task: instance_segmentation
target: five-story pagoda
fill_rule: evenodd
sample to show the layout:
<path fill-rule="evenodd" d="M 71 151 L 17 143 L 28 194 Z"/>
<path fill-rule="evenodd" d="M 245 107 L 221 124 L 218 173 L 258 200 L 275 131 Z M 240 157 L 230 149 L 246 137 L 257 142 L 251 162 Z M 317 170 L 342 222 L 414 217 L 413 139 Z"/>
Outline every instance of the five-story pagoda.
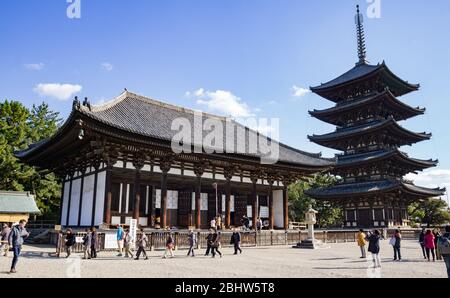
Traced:
<path fill-rule="evenodd" d="M 344 212 L 345 227 L 383 227 L 408 225 L 407 206 L 415 201 L 445 194 L 445 189 L 429 189 L 416 186 L 402 179 L 406 174 L 437 166 L 438 161 L 413 159 L 398 149 L 402 146 L 414 144 L 431 138 L 431 134 L 412 132 L 400 126 L 397 122 L 424 114 L 425 109 L 411 107 L 396 98 L 419 89 L 419 85 L 410 84 L 396 76 L 385 64 L 371 65 L 367 64 L 363 21 L 363 17 L 358 8 L 356 18 L 359 60 L 354 68 L 332 81 L 310 89 L 314 93 L 337 104 L 329 109 L 309 112 L 312 116 L 320 120 L 338 126 L 335 132 L 323 135 L 315 135 L 308 137 L 312 142 L 344 152 L 338 156 L 332 174 L 342 177 L 341 182 L 333 187 L 311 190 L 306 193 L 316 199 L 323 200 L 342 207 Z"/>

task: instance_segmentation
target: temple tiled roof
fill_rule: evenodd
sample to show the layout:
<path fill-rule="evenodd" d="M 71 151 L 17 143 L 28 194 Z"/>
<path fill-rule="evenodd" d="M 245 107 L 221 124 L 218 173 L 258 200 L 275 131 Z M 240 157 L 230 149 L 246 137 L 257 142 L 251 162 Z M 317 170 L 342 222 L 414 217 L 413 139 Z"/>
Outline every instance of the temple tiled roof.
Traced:
<path fill-rule="evenodd" d="M 361 165 L 365 163 L 377 162 L 391 158 L 396 158 L 397 160 L 402 162 L 415 164 L 419 169 L 425 169 L 437 166 L 438 162 L 437 160 L 425 160 L 410 158 L 406 153 L 402 152 L 397 149 L 388 149 L 386 150 L 372 151 L 367 153 L 351 155 L 344 155 L 338 157 L 336 167 L 346 167 L 352 165 Z"/>
<path fill-rule="evenodd" d="M 165 103 L 142 96 L 126 91 L 114 100 L 100 106 L 93 106 L 81 105 L 75 109 L 72 114 L 79 113 L 108 126 L 130 133 L 144 137 L 148 137 L 167 142 L 170 142 L 177 132 L 171 129 L 174 119 L 187 119 L 192 126 L 192 128 L 201 129 L 200 124 L 193 120 L 196 111 Z M 299 165 L 318 167 L 329 167 L 334 164 L 334 160 L 330 159 L 321 158 L 321 154 L 315 154 L 301 151 L 281 143 L 279 143 L 279 161 Z M 248 135 L 244 141 L 241 135 L 236 133 L 235 143 L 245 144 L 245 153 L 241 155 L 252 155 L 249 150 L 249 142 L 250 136 L 258 136 L 257 132 L 245 127 L 239 123 L 232 121 L 236 126 L 248 130 Z M 28 150 L 16 153 L 18 157 L 23 158 L 46 145 L 47 140 L 36 145 L 31 146 Z M 203 122 L 207 119 L 217 120 L 222 123 L 225 127 L 227 119 L 216 115 L 203 113 Z M 224 142 L 226 139 L 226 132 L 224 129 Z M 202 130 L 205 135 L 209 133 Z M 269 138 L 265 137 L 267 141 L 271 141 Z M 259 157 L 257 154 L 253 156 Z M 194 145 L 194 140 L 191 140 Z"/>
<path fill-rule="evenodd" d="M 409 138 L 413 143 L 421 141 L 430 139 L 432 135 L 425 133 L 416 133 L 408 130 L 398 125 L 396 121 L 391 118 L 381 120 L 375 120 L 365 124 L 357 126 L 353 126 L 337 130 L 331 133 L 322 135 L 317 135 L 309 136 L 310 140 L 317 143 L 328 142 L 345 138 L 352 138 L 358 135 L 371 133 L 380 129 L 387 128 L 392 132 L 396 131 L 401 134 L 405 137 L 404 144 L 398 144 L 400 145 L 404 145 L 408 143 L 407 138 Z"/>
<path fill-rule="evenodd" d="M 309 112 L 312 116 L 324 121 L 328 122 L 332 124 L 336 124 L 335 121 L 330 121 L 330 119 L 339 115 L 346 112 L 362 109 L 366 106 L 371 105 L 382 103 L 389 106 L 399 110 L 401 112 L 395 114 L 394 120 L 398 121 L 424 114 L 426 109 L 416 108 L 410 106 L 397 99 L 389 90 L 385 91 L 374 95 L 370 95 L 366 97 L 351 101 L 347 101 L 339 103 L 335 106 L 331 108 L 323 110 L 316 110 Z M 395 118 L 398 115 L 403 115 L 406 117 L 400 118 Z"/>
<path fill-rule="evenodd" d="M 339 184 L 332 187 L 309 190 L 305 193 L 310 196 L 320 199 L 327 199 L 351 197 L 370 196 L 377 193 L 398 192 L 400 191 L 406 193 L 425 198 L 441 196 L 445 194 L 445 189 L 438 188 L 434 189 L 425 188 L 413 185 L 413 184 L 398 180 L 383 180 L 381 181 L 374 181 L 358 183 L 344 184 Z"/>
<path fill-rule="evenodd" d="M 36 204 L 34 197 L 28 193 L 21 192 L 0 191 L 0 214 L 39 214 L 40 212 Z"/>
<path fill-rule="evenodd" d="M 312 91 L 326 98 L 331 99 L 328 92 L 334 89 L 349 85 L 361 80 L 368 78 L 373 78 L 371 76 L 379 73 L 385 82 L 387 82 L 389 86 L 392 86 L 391 90 L 395 96 L 401 96 L 412 91 L 417 91 L 421 86 L 417 84 L 411 84 L 401 79 L 392 72 L 383 61 L 383 63 L 375 65 L 370 65 L 366 63 L 359 63 L 354 67 L 340 76 L 328 82 L 315 87 L 311 87 Z"/>

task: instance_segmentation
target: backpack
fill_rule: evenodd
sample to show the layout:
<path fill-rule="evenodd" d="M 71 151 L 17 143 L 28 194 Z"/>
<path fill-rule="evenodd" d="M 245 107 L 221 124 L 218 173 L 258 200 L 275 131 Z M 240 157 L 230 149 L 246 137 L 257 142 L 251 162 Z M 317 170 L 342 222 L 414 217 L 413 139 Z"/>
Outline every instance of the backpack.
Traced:
<path fill-rule="evenodd" d="M 450 255 L 450 239 L 447 237 L 441 236 L 438 242 L 438 247 L 442 255 Z"/>

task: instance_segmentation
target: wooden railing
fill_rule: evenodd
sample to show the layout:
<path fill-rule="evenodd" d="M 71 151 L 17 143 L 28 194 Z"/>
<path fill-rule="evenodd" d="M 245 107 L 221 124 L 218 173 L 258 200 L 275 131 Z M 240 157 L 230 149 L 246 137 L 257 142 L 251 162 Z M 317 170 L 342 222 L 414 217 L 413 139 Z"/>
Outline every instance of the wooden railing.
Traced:
<path fill-rule="evenodd" d="M 295 245 L 307 238 L 307 231 L 270 231 L 256 232 L 253 231 L 249 232 L 241 232 L 241 247 L 276 246 Z M 325 243 L 341 243 L 356 242 L 358 231 L 354 230 L 319 230 L 315 232 L 315 238 Z M 163 250 L 170 232 L 150 232 L 146 234 L 149 240 L 147 246 L 147 250 Z M 189 236 L 188 232 L 171 232 L 174 238 L 176 250 L 184 250 L 189 248 Z M 65 240 L 63 234 L 51 233 L 50 238 L 51 243 L 56 245 L 57 253 L 63 251 Z M 421 230 L 413 229 L 402 230 L 403 239 L 418 239 Z M 207 248 L 207 232 L 197 232 L 197 248 Z M 222 247 L 233 247 L 230 243 L 232 232 L 221 232 L 221 243 Z M 99 251 L 105 251 L 105 232 L 99 232 Z M 73 251 L 79 253 L 83 251 L 82 244 L 78 243 L 73 247 Z M 383 231 L 388 239 L 395 231 L 389 229 Z M 83 237 L 86 233 L 77 233 L 75 237 Z"/>

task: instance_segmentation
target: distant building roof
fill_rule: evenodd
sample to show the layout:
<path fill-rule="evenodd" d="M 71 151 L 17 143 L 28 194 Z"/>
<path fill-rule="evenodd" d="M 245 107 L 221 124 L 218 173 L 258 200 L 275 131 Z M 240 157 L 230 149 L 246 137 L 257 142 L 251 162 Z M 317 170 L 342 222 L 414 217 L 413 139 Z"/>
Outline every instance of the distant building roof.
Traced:
<path fill-rule="evenodd" d="M 35 200 L 34 196 L 28 193 L 24 192 L 18 192 L 0 191 L 0 214 L 14 214 L 19 213 L 36 214 L 41 213 L 37 206 Z"/>

